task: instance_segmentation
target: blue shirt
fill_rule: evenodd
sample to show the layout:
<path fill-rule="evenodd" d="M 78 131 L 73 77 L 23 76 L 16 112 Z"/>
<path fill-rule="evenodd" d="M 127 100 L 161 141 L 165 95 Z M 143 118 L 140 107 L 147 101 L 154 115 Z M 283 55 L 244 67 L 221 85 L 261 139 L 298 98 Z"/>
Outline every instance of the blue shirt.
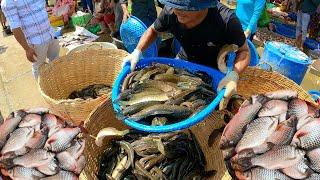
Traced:
<path fill-rule="evenodd" d="M 11 29 L 21 28 L 27 40 L 28 44 L 37 45 L 44 44 L 48 42 L 54 38 L 54 33 L 53 29 L 50 24 L 46 10 L 45 5 L 46 7 L 45 1 L 41 0 L 2 0 L 1 5 L 3 11 L 9 23 Z"/>
<path fill-rule="evenodd" d="M 248 29 L 250 30 L 251 34 L 255 33 L 257 28 L 257 24 L 261 14 L 264 8 L 265 4 L 265 0 L 237 0 L 237 4 L 236 13 L 237 17 L 239 18 L 242 25 L 243 30 L 245 31 Z"/>

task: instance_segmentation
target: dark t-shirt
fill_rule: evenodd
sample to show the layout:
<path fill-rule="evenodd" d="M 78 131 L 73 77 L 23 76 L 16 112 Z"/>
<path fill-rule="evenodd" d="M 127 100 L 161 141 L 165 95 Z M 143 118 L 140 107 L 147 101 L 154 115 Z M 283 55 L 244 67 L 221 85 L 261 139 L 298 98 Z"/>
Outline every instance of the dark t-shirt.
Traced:
<path fill-rule="evenodd" d="M 165 6 L 160 15 L 154 23 L 154 27 L 156 31 L 161 32 L 171 32 L 180 43 L 182 47 L 180 52 L 182 56 L 186 57 L 187 60 L 200 64 L 212 67 L 217 68 L 217 61 L 216 63 L 217 56 L 221 47 L 226 44 L 235 44 L 240 47 L 244 44 L 246 39 L 244 34 L 240 23 L 234 12 L 225 6 L 220 3 L 218 3 L 217 7 L 209 9 L 206 17 L 200 24 L 195 27 L 191 29 L 185 29 L 183 25 L 178 22 L 177 16 L 173 13 L 173 9 L 169 7 Z"/>

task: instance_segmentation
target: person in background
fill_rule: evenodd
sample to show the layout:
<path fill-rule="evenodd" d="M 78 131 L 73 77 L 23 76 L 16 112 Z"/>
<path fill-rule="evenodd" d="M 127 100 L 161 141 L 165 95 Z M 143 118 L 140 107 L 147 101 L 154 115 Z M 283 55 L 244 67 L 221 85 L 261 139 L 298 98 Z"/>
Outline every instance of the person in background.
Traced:
<path fill-rule="evenodd" d="M 123 14 L 123 22 L 126 22 L 128 18 L 131 15 L 135 16 L 138 18 L 148 27 L 154 22 L 157 17 L 157 13 L 154 0 L 120 0 L 121 6 L 122 4 Z M 128 4 L 132 4 L 132 11 L 131 14 L 128 10 Z"/>
<path fill-rule="evenodd" d="M 52 14 L 56 16 L 60 16 L 63 15 L 64 19 L 64 23 L 67 24 L 68 24 L 71 17 L 75 12 L 75 4 L 74 0 L 57 0 L 55 6 L 54 4 L 54 8 L 52 10 Z"/>
<path fill-rule="evenodd" d="M 306 39 L 307 35 L 308 28 L 310 20 L 311 15 L 315 14 L 320 3 L 320 0 L 298 0 L 297 12 L 297 16 L 296 35 L 296 46 L 301 49 L 303 49 L 303 45 Z"/>
<path fill-rule="evenodd" d="M 115 22 L 115 16 L 113 12 L 113 8 L 111 7 L 111 3 L 107 2 L 107 0 L 94 0 L 95 4 L 95 7 L 94 18 L 93 18 L 91 23 L 94 24 L 99 23 L 101 28 L 101 31 L 97 33 L 100 34 L 102 34 L 106 32 L 106 26 L 107 24 L 112 34 L 115 30 L 114 24 Z"/>
<path fill-rule="evenodd" d="M 115 16 L 115 32 L 110 34 L 112 35 L 111 36 L 116 38 L 119 39 L 120 39 L 120 27 L 122 22 L 123 16 L 123 11 L 120 3 L 119 0 L 111 0 L 111 7 L 113 7 Z"/>
<path fill-rule="evenodd" d="M 233 70 L 224 77 L 219 84 L 218 91 L 225 87 L 226 89 L 223 99 L 220 104 L 220 109 L 224 109 L 231 95 L 236 92 L 236 89 L 239 78 L 239 74 L 243 72 L 249 64 L 250 60 L 250 55 L 248 46 L 240 23 L 234 12 L 215 0 L 160 0 L 165 6 L 159 16 L 151 26 L 147 30 L 141 38 L 135 50 L 128 56 L 123 59 L 123 67 L 126 63 L 130 63 L 132 72 L 134 70 L 136 65 L 142 56 L 142 52 L 146 50 L 156 39 L 160 32 L 171 32 L 180 43 L 182 47 L 177 58 L 186 60 L 213 68 L 220 69 L 223 71 L 222 66 L 226 64 L 226 60 L 223 52 L 230 52 L 224 48 L 229 45 L 238 47 L 233 49 L 236 53 L 235 63 Z"/>
<path fill-rule="evenodd" d="M 259 20 L 261 14 L 264 9 L 266 1 L 264 0 L 237 0 L 236 13 L 236 14 L 240 21 L 246 37 L 247 38 L 251 40 L 252 40 L 255 33 L 257 29 L 258 20 Z"/>
<path fill-rule="evenodd" d="M 94 8 L 92 0 L 81 0 L 81 4 L 83 8 L 83 11 L 87 12 L 88 10 L 88 6 L 90 11 L 92 14 L 94 12 Z"/>
<path fill-rule="evenodd" d="M 32 63 L 32 71 L 35 78 L 39 77 L 39 68 L 46 60 L 47 57 L 50 62 L 58 57 L 60 48 L 58 40 L 54 36 L 54 31 L 50 24 L 47 13 L 45 1 L 41 0 L 25 0 L 21 1 L 11 0 L 2 0 L 1 5 L 2 9 L 13 32 L 15 38 L 25 51 L 27 59 Z"/>

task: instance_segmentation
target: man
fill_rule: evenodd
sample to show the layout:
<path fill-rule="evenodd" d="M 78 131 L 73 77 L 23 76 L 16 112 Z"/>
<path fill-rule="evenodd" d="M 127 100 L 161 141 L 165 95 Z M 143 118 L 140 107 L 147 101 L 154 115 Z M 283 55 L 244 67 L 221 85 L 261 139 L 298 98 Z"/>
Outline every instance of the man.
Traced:
<path fill-rule="evenodd" d="M 226 105 L 229 98 L 236 90 L 237 83 L 239 78 L 238 74 L 244 71 L 249 63 L 250 55 L 246 39 L 239 21 L 236 16 L 231 10 L 219 3 L 213 0 L 159 0 L 165 6 L 160 15 L 153 24 L 145 33 L 141 38 L 139 43 L 134 51 L 122 61 L 124 65 L 127 61 L 131 63 L 131 69 L 133 70 L 141 57 L 143 52 L 156 38 L 159 32 L 167 31 L 173 34 L 181 44 L 182 48 L 178 56 L 181 59 L 186 59 L 192 62 L 216 68 L 218 67 L 217 61 L 219 61 L 219 67 L 225 67 L 225 60 L 224 56 L 218 58 L 224 61 L 217 60 L 219 52 L 224 45 L 231 44 L 239 46 L 236 56 L 234 67 L 232 72 L 228 73 L 220 83 L 218 89 L 221 90 L 224 86 L 226 90 L 223 101 L 220 104 L 220 109 L 223 109 Z M 223 55 L 227 53 L 219 53 Z"/>
<path fill-rule="evenodd" d="M 41 0 L 2 0 L 1 6 L 13 32 L 14 36 L 19 43 L 25 51 L 28 60 L 33 63 L 32 66 L 32 71 L 35 78 L 37 78 L 39 74 L 39 66 L 45 62 L 46 58 L 48 58 L 50 62 L 58 57 L 60 48 L 58 40 L 54 37 L 54 33 L 53 29 L 50 24 L 46 10 L 45 5 L 45 1 Z"/>
<path fill-rule="evenodd" d="M 132 11 L 131 13 L 132 15 L 137 17 L 138 18 L 148 27 L 152 24 L 157 17 L 157 13 L 154 0 L 120 0 L 121 5 L 123 10 L 123 20 L 125 23 L 127 19 L 130 15 L 129 11 L 128 13 L 127 3 L 132 4 Z"/>

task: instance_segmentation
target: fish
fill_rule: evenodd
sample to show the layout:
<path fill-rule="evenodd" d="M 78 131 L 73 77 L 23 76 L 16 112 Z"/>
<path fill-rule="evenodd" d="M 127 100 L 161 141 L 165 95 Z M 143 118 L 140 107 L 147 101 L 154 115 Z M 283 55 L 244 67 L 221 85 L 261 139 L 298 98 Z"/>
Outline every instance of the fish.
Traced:
<path fill-rule="evenodd" d="M 307 152 L 307 156 L 310 162 L 310 166 L 315 172 L 320 173 L 320 148 L 315 148 L 317 149 L 314 149 L 310 151 Z"/>
<path fill-rule="evenodd" d="M 142 82 L 150 79 L 150 77 L 155 75 L 156 74 L 161 74 L 166 72 L 162 69 L 158 68 L 157 68 L 155 69 L 154 69 L 150 71 L 146 72 L 148 73 L 143 74 L 141 78 L 140 77 L 140 82 Z"/>
<path fill-rule="evenodd" d="M 128 158 L 127 156 L 124 156 L 118 163 L 112 173 L 111 177 L 115 179 L 119 179 L 119 178 L 124 171 L 126 170 L 125 168 L 125 164 L 127 164 Z"/>
<path fill-rule="evenodd" d="M 76 171 L 77 167 L 77 162 L 75 158 L 69 153 L 65 151 L 64 152 L 58 153 L 56 156 L 57 159 L 59 163 L 59 167 L 63 169 L 64 170 L 73 172 Z"/>
<path fill-rule="evenodd" d="M 316 120 L 312 121 L 305 125 L 300 129 L 296 132 L 292 140 L 291 145 L 302 148 L 302 149 L 306 150 L 310 150 L 316 148 L 320 146 L 320 133 L 318 133 L 320 130 L 320 119 L 314 119 Z"/>
<path fill-rule="evenodd" d="M 297 124 L 297 130 L 301 129 L 303 126 L 309 123 L 310 123 L 310 122 L 315 120 L 316 119 L 308 115 L 305 116 L 300 118 L 299 117 Z"/>
<path fill-rule="evenodd" d="M 85 167 L 87 162 L 87 161 L 84 155 L 82 155 L 77 159 L 77 163 L 76 170 L 73 172 L 78 175 L 79 175 Z"/>
<path fill-rule="evenodd" d="M 127 107 L 122 110 L 122 114 L 125 116 L 130 115 L 137 113 L 145 108 L 149 107 L 153 105 L 159 104 L 162 102 L 158 101 L 147 101 L 139 103 L 138 103 Z"/>
<path fill-rule="evenodd" d="M 175 96 L 174 96 L 167 100 L 169 101 L 165 102 L 165 104 L 176 105 L 180 104 L 184 101 L 187 96 L 196 91 L 196 89 L 191 89 L 193 90 L 187 90 L 183 91 Z"/>
<path fill-rule="evenodd" d="M 264 96 L 260 96 L 258 101 L 257 101 L 253 104 L 248 105 L 240 108 L 238 113 L 234 116 L 226 126 L 222 134 L 220 141 L 220 148 L 223 149 L 229 148 L 231 147 L 235 147 L 242 137 L 245 128 L 247 124 L 249 124 L 255 117 L 266 100 Z"/>
<path fill-rule="evenodd" d="M 121 88 L 121 92 L 127 89 L 128 89 L 128 87 L 130 83 L 130 79 L 134 78 L 135 76 L 135 74 L 136 76 L 138 72 L 136 71 L 132 71 L 134 72 L 129 73 L 124 80 L 124 81 Z"/>
<path fill-rule="evenodd" d="M 13 168 L 9 170 L 8 169 L 9 176 L 13 179 L 21 180 L 26 179 L 31 180 L 35 179 L 33 180 L 39 179 L 45 177 L 45 175 L 33 168 L 29 168 L 17 166 Z"/>
<path fill-rule="evenodd" d="M 173 67 L 169 67 L 165 73 L 166 74 L 174 74 L 175 73 L 175 69 Z"/>
<path fill-rule="evenodd" d="M 77 180 L 80 178 L 77 175 L 71 172 L 65 171 L 60 171 L 59 173 L 53 176 L 51 176 L 44 178 L 39 179 L 41 180 Z"/>
<path fill-rule="evenodd" d="M 151 122 L 152 126 L 161 126 L 165 125 L 168 121 L 169 120 L 165 117 L 155 117 L 154 119 L 153 117 L 152 124 Z"/>
<path fill-rule="evenodd" d="M 131 100 L 133 100 L 137 99 L 142 98 L 148 95 L 152 95 L 163 94 L 164 92 L 159 89 L 153 88 L 145 88 L 140 92 L 138 92 L 130 95 L 127 97 Z"/>
<path fill-rule="evenodd" d="M 37 107 L 39 108 L 30 108 L 24 111 L 28 114 L 35 114 L 42 115 L 48 113 L 49 113 L 49 109 L 47 108 Z"/>
<path fill-rule="evenodd" d="M 236 171 L 236 175 L 239 180 L 290 180 L 292 179 L 288 177 L 282 173 L 278 170 L 264 169 L 266 168 L 259 167 L 255 167 L 257 168 L 253 168 L 245 172 Z"/>
<path fill-rule="evenodd" d="M 69 147 L 71 142 L 80 132 L 84 131 L 83 127 L 80 125 L 79 127 L 71 128 L 63 128 L 59 130 L 50 137 L 47 140 L 44 148 L 47 150 L 50 150 L 54 152 L 61 152 L 68 148 Z"/>
<path fill-rule="evenodd" d="M 28 153 L 22 156 L 13 159 L 13 164 L 15 165 L 19 165 L 24 167 L 28 167 L 30 168 L 42 166 L 42 165 L 47 164 L 52 161 L 55 156 L 55 154 L 42 149 L 35 149 L 37 150 L 32 150 Z"/>
<path fill-rule="evenodd" d="M 294 117 L 290 117 L 287 121 L 285 121 L 279 124 L 276 130 L 272 135 L 268 137 L 267 142 L 271 143 L 276 146 L 285 145 L 290 145 L 292 139 L 296 131 L 296 117 L 292 116 Z"/>
<path fill-rule="evenodd" d="M 279 116 L 279 123 L 281 123 L 287 120 L 287 112 L 284 113 L 277 116 Z"/>
<path fill-rule="evenodd" d="M 298 97 L 298 95 L 297 91 L 289 90 L 279 90 L 277 91 L 265 93 L 265 96 L 271 99 L 278 100 L 280 100 L 287 101 Z"/>
<path fill-rule="evenodd" d="M 2 149 L 6 142 L 8 138 L 8 135 L 15 130 L 19 123 L 21 122 L 22 118 L 19 116 L 15 117 L 14 117 L 6 119 L 4 122 L 0 127 L 0 149 Z"/>
<path fill-rule="evenodd" d="M 288 105 L 288 114 L 289 118 L 291 116 L 296 116 L 298 119 L 303 117 L 307 115 L 308 115 L 308 107 L 305 101 L 298 99 L 294 99 L 290 101 Z"/>
<path fill-rule="evenodd" d="M 234 169 L 242 171 L 246 171 L 255 166 L 258 166 L 266 168 L 275 170 L 277 169 L 281 169 L 289 167 L 298 163 L 304 158 L 305 152 L 306 151 L 301 150 L 289 145 L 290 146 L 279 146 L 275 147 L 269 151 L 261 155 L 256 156 L 252 157 L 246 157 L 242 158 L 234 159 Z"/>
<path fill-rule="evenodd" d="M 109 128 L 105 128 L 99 131 L 97 137 L 95 139 L 95 144 L 100 147 L 102 146 L 103 140 L 104 138 L 110 136 L 108 137 L 119 136 L 123 136 L 129 133 L 131 131 L 129 130 L 120 131 L 115 128 L 111 127 L 107 127 Z"/>
<path fill-rule="evenodd" d="M 134 105 L 140 103 L 154 101 L 160 102 L 164 102 L 170 99 L 170 98 L 167 94 L 163 93 L 161 94 L 154 95 L 150 95 L 140 98 L 138 98 L 134 100 L 126 101 L 122 101 L 118 103 L 122 105 L 123 106 L 129 106 Z"/>
<path fill-rule="evenodd" d="M 58 173 L 60 169 L 58 165 L 58 162 L 54 157 L 51 161 L 46 164 L 44 164 L 40 166 L 36 167 L 37 170 L 42 173 L 48 176 L 50 176 L 54 175 Z"/>
<path fill-rule="evenodd" d="M 175 92 L 175 94 L 181 93 L 180 92 L 181 90 L 179 89 L 177 85 L 173 83 L 160 81 L 154 80 L 149 80 L 144 83 L 139 85 L 144 88 L 155 88 L 159 89 L 164 92 Z"/>
<path fill-rule="evenodd" d="M 45 144 L 48 137 L 49 129 L 46 127 L 41 130 L 34 133 L 33 135 L 26 144 L 27 149 L 28 148 L 35 149 L 39 149 L 43 148 Z"/>
<path fill-rule="evenodd" d="M 294 179 L 304 179 L 308 177 L 312 172 L 312 170 L 308 167 L 306 159 L 302 159 L 300 162 L 290 167 L 289 167 L 282 169 L 281 168 L 281 172 Z"/>
<path fill-rule="evenodd" d="M 309 177 L 304 180 L 320 180 L 320 174 L 316 173 L 312 173 Z"/>
<path fill-rule="evenodd" d="M 272 116 L 276 116 L 285 113 L 288 109 L 288 102 L 280 100 L 271 100 L 264 104 L 264 105 L 258 114 L 259 117 Z"/>
<path fill-rule="evenodd" d="M 41 122 L 41 116 L 37 114 L 29 114 L 25 116 L 22 120 L 19 125 L 19 127 L 32 127 L 40 124 Z"/>
<path fill-rule="evenodd" d="M 127 156 L 128 160 L 127 158 L 127 163 L 124 164 L 124 168 L 127 169 L 131 166 L 134 166 L 134 150 L 131 144 L 125 141 L 120 141 L 118 142 L 117 142 L 122 149 L 124 149 L 128 157 Z"/>
<path fill-rule="evenodd" d="M 28 128 L 19 128 L 13 132 L 3 148 L 2 147 L 1 154 L 5 154 L 11 152 L 15 152 L 20 150 L 25 147 L 26 143 L 27 142 L 31 139 L 34 133 L 34 129 L 30 127 Z M 17 155 L 23 155 L 18 153 Z M 25 153 L 25 152 L 26 151 L 22 152 Z"/>
<path fill-rule="evenodd" d="M 236 154 L 235 148 L 233 147 L 229 147 L 231 148 L 223 149 L 222 152 L 223 158 L 224 160 L 228 160 Z"/>
<path fill-rule="evenodd" d="M 71 146 L 72 147 L 67 148 L 66 151 L 67 152 L 71 154 L 75 159 L 77 159 L 83 154 L 85 146 L 85 140 L 83 139 L 76 139 L 72 141 Z"/>
<path fill-rule="evenodd" d="M 131 120 L 135 121 L 139 121 L 147 117 L 155 115 L 168 115 L 168 116 L 180 119 L 183 119 L 188 117 L 192 114 L 192 110 L 186 107 L 181 106 L 171 105 L 159 104 L 161 105 L 154 105 L 147 108 L 131 116 L 130 117 Z"/>
<path fill-rule="evenodd" d="M 236 147 L 236 152 L 238 153 L 244 150 L 253 150 L 263 144 L 267 139 L 276 129 L 278 124 L 278 120 L 277 118 L 267 117 L 262 117 L 252 121 L 247 127 L 247 128 L 243 136 L 239 142 Z"/>
<path fill-rule="evenodd" d="M 66 125 L 65 121 L 64 121 L 52 114 L 48 114 L 48 113 L 43 116 L 41 126 L 44 127 L 48 127 L 49 129 L 49 131 L 48 136 L 50 137 L 56 132 L 62 128 L 64 128 Z"/>

